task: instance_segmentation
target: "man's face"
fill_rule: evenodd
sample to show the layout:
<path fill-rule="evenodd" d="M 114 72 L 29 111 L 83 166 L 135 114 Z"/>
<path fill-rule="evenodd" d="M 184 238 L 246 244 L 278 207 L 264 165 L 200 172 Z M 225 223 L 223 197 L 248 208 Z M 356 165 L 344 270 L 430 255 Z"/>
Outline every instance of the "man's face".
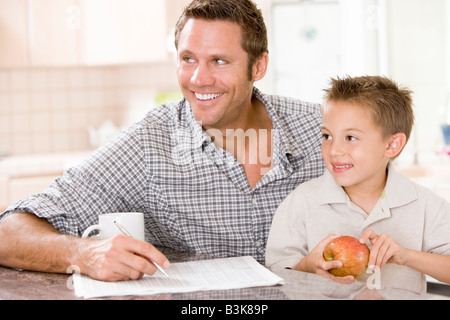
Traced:
<path fill-rule="evenodd" d="M 251 106 L 251 101 L 253 82 L 248 80 L 248 55 L 241 46 L 241 29 L 238 24 L 226 21 L 209 21 L 197 19 L 189 19 L 180 34 L 178 45 L 178 79 L 180 87 L 184 96 L 190 104 L 197 121 L 201 122 L 204 129 L 218 129 L 235 128 L 242 112 L 248 110 Z"/>

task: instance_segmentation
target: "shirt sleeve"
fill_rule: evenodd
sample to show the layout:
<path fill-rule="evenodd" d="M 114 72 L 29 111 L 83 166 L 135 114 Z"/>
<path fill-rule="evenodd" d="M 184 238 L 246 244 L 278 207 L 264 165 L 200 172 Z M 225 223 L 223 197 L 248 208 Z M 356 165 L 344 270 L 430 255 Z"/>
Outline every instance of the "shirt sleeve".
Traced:
<path fill-rule="evenodd" d="M 426 203 L 425 222 L 423 242 L 423 251 L 438 254 L 450 255 L 450 202 L 449 202 L 441 197 L 434 194 L 427 190 L 424 194 L 424 198 L 426 198 Z"/>
<path fill-rule="evenodd" d="M 301 188 L 297 188 L 285 198 L 276 211 L 272 223 L 268 238 L 266 250 L 265 262 L 267 266 L 273 269 L 293 268 L 304 257 L 308 254 L 306 231 L 304 220 L 305 209 L 303 205 Z"/>
<path fill-rule="evenodd" d="M 139 135 L 136 127 L 131 127 L 114 138 L 87 158 L 80 166 L 71 168 L 64 172 L 63 176 L 55 180 L 44 192 L 30 196 L 9 206 L 5 212 L 0 215 L 0 220 L 14 212 L 28 212 L 45 219 L 58 230 L 63 233 L 80 236 L 87 227 L 98 222 L 98 215 L 109 212 L 139 211 L 137 205 L 144 202 L 146 173 L 142 149 L 140 148 Z"/>

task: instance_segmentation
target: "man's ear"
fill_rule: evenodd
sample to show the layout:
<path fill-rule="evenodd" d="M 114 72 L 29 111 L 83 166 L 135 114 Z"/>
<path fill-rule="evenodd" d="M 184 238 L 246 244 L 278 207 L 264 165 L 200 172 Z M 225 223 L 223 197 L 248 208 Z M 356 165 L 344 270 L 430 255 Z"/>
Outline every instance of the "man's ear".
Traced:
<path fill-rule="evenodd" d="M 265 75 L 267 70 L 269 57 L 267 52 L 264 52 L 257 60 L 254 64 L 252 68 L 252 81 L 255 82 L 262 79 Z"/>
<path fill-rule="evenodd" d="M 394 134 L 389 138 L 387 147 L 385 151 L 385 155 L 390 158 L 393 158 L 397 156 L 402 150 L 406 143 L 406 136 L 404 133 L 400 132 L 395 134 Z"/>

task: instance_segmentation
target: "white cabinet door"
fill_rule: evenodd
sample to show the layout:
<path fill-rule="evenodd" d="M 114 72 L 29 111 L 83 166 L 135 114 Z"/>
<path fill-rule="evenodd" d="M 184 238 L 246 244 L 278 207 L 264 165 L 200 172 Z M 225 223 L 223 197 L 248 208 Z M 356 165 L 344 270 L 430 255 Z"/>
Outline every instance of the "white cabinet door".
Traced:
<path fill-rule="evenodd" d="M 167 39 L 168 35 L 167 18 L 167 5 L 173 3 L 162 0 L 0 0 L 0 67 L 51 66 L 99 65 L 141 63 L 164 61 L 168 60 Z"/>
<path fill-rule="evenodd" d="M 80 19 L 80 13 L 77 9 L 76 0 L 28 0 L 29 23 L 30 25 L 29 31 L 30 55 L 31 65 L 36 66 L 59 66 L 76 65 L 78 62 L 78 56 L 77 51 L 78 45 L 79 29 L 80 25 L 78 19 Z"/>
<path fill-rule="evenodd" d="M 167 36 L 166 17 L 166 4 L 164 0 L 81 0 L 81 37 L 82 41 L 81 48 L 82 63 L 87 65 L 120 64 L 167 60 L 166 40 Z"/>
<path fill-rule="evenodd" d="M 15 67 L 26 66 L 28 63 L 28 52 L 27 29 L 27 17 L 26 13 L 27 5 L 27 0 L 0 0 L 0 67 Z"/>

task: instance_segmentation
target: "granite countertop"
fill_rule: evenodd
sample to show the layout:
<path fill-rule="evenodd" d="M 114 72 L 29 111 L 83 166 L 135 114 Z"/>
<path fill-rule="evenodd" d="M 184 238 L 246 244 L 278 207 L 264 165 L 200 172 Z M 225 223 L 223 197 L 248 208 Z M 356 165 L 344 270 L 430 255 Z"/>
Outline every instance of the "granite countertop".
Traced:
<path fill-rule="evenodd" d="M 275 272 L 285 280 L 285 284 L 276 286 L 225 290 L 203 291 L 186 293 L 164 294 L 141 296 L 106 297 L 101 300 L 119 300 L 140 299 L 153 300 L 158 299 L 169 300 L 274 300 L 343 299 L 347 300 L 356 299 L 450 299 L 450 285 L 446 291 L 442 291 L 438 294 L 430 292 L 424 295 L 420 295 L 397 289 L 386 289 L 376 290 L 367 288 L 364 282 L 358 281 L 349 285 L 335 283 L 319 275 L 291 270 L 283 270 Z M 27 299 L 50 300 L 79 300 L 83 298 L 76 297 L 72 288 L 71 276 L 67 274 L 59 274 L 28 271 L 23 271 L 4 267 L 0 267 L 0 299 L 13 300 Z M 205 255 L 196 255 L 165 248 L 159 248 L 173 262 L 178 262 L 205 259 Z"/>

